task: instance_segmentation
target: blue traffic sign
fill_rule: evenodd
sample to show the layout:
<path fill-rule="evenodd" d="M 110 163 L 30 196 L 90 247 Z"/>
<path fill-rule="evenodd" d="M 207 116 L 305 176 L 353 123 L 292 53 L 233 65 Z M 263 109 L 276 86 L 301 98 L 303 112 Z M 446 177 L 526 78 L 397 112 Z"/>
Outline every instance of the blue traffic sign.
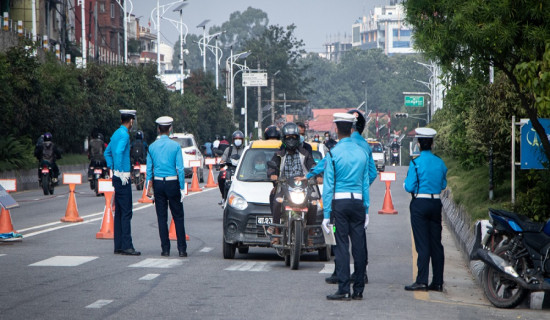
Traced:
<path fill-rule="evenodd" d="M 521 163 L 521 169 L 546 169 L 548 160 L 544 151 L 539 135 L 537 134 L 530 121 L 521 127 L 520 153 Z M 539 119 L 540 122 L 550 140 L 550 119 Z"/>

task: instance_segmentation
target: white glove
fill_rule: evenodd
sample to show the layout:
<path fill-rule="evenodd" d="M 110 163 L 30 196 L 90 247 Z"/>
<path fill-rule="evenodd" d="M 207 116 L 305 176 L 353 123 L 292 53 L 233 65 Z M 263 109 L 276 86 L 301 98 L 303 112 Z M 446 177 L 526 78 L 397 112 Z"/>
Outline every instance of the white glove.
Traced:
<path fill-rule="evenodd" d="M 128 172 L 123 172 L 116 170 L 114 172 L 114 176 L 116 176 L 120 178 L 122 182 L 122 185 L 127 185 L 130 180 L 130 173 Z"/>
<path fill-rule="evenodd" d="M 328 234 L 330 233 L 330 229 L 329 222 L 330 224 L 330 219 L 323 219 L 322 223 L 322 227 L 324 231 Z"/>
<path fill-rule="evenodd" d="M 180 202 L 184 203 L 183 202 L 185 195 L 185 189 L 180 189 L 181 197 Z"/>
<path fill-rule="evenodd" d="M 364 229 L 366 230 L 368 226 L 369 222 L 369 214 L 366 214 L 365 216 L 365 220 Z"/>

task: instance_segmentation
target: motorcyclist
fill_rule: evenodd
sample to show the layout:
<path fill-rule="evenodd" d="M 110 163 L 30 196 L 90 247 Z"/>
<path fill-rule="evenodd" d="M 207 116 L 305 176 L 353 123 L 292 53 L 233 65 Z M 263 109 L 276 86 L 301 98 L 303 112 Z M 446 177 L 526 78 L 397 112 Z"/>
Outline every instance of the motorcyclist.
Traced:
<path fill-rule="evenodd" d="M 399 161 L 399 156 L 394 157 L 393 153 L 398 153 L 399 151 L 400 146 L 396 138 L 394 138 L 390 147 L 391 153 L 391 160 L 392 164 L 395 163 L 397 164 Z"/>
<path fill-rule="evenodd" d="M 219 149 L 222 153 L 223 156 L 223 153 L 230 145 L 228 141 L 226 140 L 226 136 L 222 136 L 222 141 L 221 139 L 218 145 L 218 151 Z"/>
<path fill-rule="evenodd" d="M 295 123 L 289 122 L 282 127 L 282 140 L 283 144 L 281 149 L 275 153 L 271 161 L 275 163 L 275 167 L 269 167 L 267 171 L 267 175 L 272 181 L 276 181 L 280 176 L 286 178 L 299 178 L 303 179 L 310 169 L 315 166 L 315 162 L 311 153 L 306 150 L 300 140 L 300 132 L 299 128 Z M 270 194 L 270 207 L 272 212 L 274 224 L 280 224 L 282 209 L 282 204 L 273 200 L 282 194 L 281 190 L 278 194 L 275 185 Z M 314 224 L 316 216 L 316 208 L 309 207 L 307 218 L 307 224 Z M 278 228 L 270 228 L 268 232 L 279 234 Z M 272 244 L 279 244 L 279 238 L 273 238 Z"/>
<path fill-rule="evenodd" d="M 48 163 L 52 167 L 52 171 L 53 175 L 52 180 L 53 183 L 57 183 L 59 174 L 59 168 L 56 163 L 56 160 L 61 159 L 61 154 L 56 145 L 52 141 L 52 133 L 46 132 L 43 136 L 43 144 L 35 146 L 34 155 L 39 161 L 38 175 L 41 180 L 41 170 L 40 166 L 44 163 Z"/>
<path fill-rule="evenodd" d="M 131 145 L 130 151 L 131 159 L 131 163 L 134 164 L 138 162 L 141 164 L 146 164 L 147 153 L 148 149 L 148 145 L 144 140 L 144 135 L 142 131 L 138 130 L 135 135 L 135 139 L 134 141 Z"/>
<path fill-rule="evenodd" d="M 103 134 L 94 132 L 91 139 L 89 143 L 88 153 L 88 157 L 90 161 L 90 164 L 88 170 L 88 180 L 93 180 L 93 168 L 98 167 L 102 168 L 107 166 L 106 161 L 104 155 L 105 148 L 106 148 Z"/>
<path fill-rule="evenodd" d="M 221 159 L 221 163 L 222 167 L 224 166 L 231 165 L 231 156 L 236 155 L 241 156 L 244 150 L 244 135 L 241 130 L 236 130 L 232 135 L 233 144 L 227 148 L 225 150 L 223 154 Z M 223 199 L 220 204 L 225 200 L 225 183 L 226 179 L 221 173 L 218 177 L 218 185 Z"/>
<path fill-rule="evenodd" d="M 315 134 L 313 138 L 313 142 L 315 142 L 319 143 L 320 141 L 320 139 L 319 134 Z"/>
<path fill-rule="evenodd" d="M 264 132 L 264 140 L 280 140 L 281 138 L 281 133 L 278 127 L 274 125 L 271 125 L 267 127 Z"/>

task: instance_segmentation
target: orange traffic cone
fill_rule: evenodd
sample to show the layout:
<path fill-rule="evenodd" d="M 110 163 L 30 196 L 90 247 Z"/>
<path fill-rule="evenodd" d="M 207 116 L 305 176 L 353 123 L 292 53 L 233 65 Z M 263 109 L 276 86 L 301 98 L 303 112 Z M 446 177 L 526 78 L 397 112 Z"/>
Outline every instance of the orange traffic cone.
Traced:
<path fill-rule="evenodd" d="M 209 171 L 207 183 L 205 186 L 206 188 L 210 188 L 217 187 L 218 185 L 218 184 L 214 182 L 213 173 L 212 167 L 213 169 L 213 167 L 210 163 L 209 167 Z"/>
<path fill-rule="evenodd" d="M 13 232 L 16 233 L 17 231 L 13 227 L 11 218 L 10 211 L 0 206 L 1 207 L 0 220 L 0 233 L 9 233 Z"/>
<path fill-rule="evenodd" d="M 192 180 L 191 187 L 189 190 L 189 191 L 194 192 L 198 192 L 202 191 L 202 190 L 199 185 L 197 171 L 197 167 L 193 167 L 193 175 Z"/>
<path fill-rule="evenodd" d="M 114 239 L 114 223 L 112 209 L 112 202 L 113 192 L 105 192 L 105 207 L 104 214 L 100 231 L 96 235 L 96 239 Z"/>
<path fill-rule="evenodd" d="M 176 239 L 177 241 L 177 235 L 176 233 L 174 220 L 172 217 L 172 220 L 170 224 L 169 233 L 169 240 L 175 241 Z M 186 241 L 189 241 L 190 239 L 190 238 L 186 233 Z"/>
<path fill-rule="evenodd" d="M 140 203 L 154 203 L 152 202 L 154 201 L 147 197 L 147 193 L 148 185 L 144 183 L 144 189 L 143 187 L 142 197 L 137 201 Z M 148 182 L 151 183 L 152 183 L 152 181 Z"/>
<path fill-rule="evenodd" d="M 81 222 L 84 220 L 80 217 L 79 216 L 76 202 L 75 193 L 75 184 L 69 184 L 70 193 L 69 196 L 65 217 L 60 220 L 63 222 Z"/>
<path fill-rule="evenodd" d="M 398 213 L 394 208 L 392 200 L 390 187 L 391 181 L 385 181 L 386 185 L 385 197 L 384 198 L 383 206 L 382 210 L 378 211 L 379 214 L 396 214 Z"/>

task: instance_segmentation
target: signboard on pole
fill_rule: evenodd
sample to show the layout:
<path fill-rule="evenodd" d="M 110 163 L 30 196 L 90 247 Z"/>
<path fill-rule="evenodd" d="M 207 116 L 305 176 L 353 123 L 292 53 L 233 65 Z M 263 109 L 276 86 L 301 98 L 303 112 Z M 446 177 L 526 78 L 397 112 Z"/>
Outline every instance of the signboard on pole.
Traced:
<path fill-rule="evenodd" d="M 535 131 L 530 120 L 527 123 L 521 127 L 521 140 L 520 147 L 521 169 L 546 169 L 545 165 L 548 161 L 538 134 Z M 545 130 L 546 135 L 550 138 L 550 119 L 544 119 L 540 118 L 539 121 Z"/>
<path fill-rule="evenodd" d="M 245 87 L 262 87 L 267 86 L 267 73 L 243 73 L 242 80 L 242 85 Z"/>
<path fill-rule="evenodd" d="M 406 95 L 404 98 L 404 106 L 407 107 L 423 107 L 424 105 L 424 96 L 410 96 Z"/>

